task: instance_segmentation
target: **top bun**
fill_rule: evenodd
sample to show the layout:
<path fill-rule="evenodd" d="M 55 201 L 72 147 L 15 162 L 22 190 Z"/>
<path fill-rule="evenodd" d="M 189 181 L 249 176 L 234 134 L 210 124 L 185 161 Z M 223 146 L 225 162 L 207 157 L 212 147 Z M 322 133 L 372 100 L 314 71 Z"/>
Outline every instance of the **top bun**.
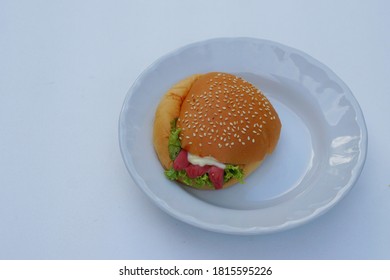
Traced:
<path fill-rule="evenodd" d="M 182 148 L 195 155 L 203 157 L 210 156 L 222 163 L 241 164 L 247 164 L 262 161 L 266 155 L 272 153 L 279 139 L 281 127 L 281 122 L 275 110 L 267 98 L 255 86 L 241 78 L 227 73 L 211 72 L 197 77 L 182 102 L 177 125 L 181 130 L 180 136 Z"/>

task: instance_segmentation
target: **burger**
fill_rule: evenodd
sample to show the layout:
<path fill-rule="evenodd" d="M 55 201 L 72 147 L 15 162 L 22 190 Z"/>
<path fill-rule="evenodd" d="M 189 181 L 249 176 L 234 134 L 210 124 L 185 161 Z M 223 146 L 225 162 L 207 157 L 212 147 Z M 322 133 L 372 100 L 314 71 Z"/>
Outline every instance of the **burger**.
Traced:
<path fill-rule="evenodd" d="M 167 178 L 198 189 L 218 190 L 228 187 L 239 182 L 243 183 L 245 178 L 259 166 L 267 155 L 272 153 L 277 145 L 280 135 L 281 123 L 277 113 L 267 97 L 255 86 L 242 78 L 232 74 L 220 72 L 211 72 L 203 74 L 194 74 L 180 81 L 171 87 L 162 98 L 156 110 L 153 131 L 153 142 L 156 153 L 164 169 Z"/>

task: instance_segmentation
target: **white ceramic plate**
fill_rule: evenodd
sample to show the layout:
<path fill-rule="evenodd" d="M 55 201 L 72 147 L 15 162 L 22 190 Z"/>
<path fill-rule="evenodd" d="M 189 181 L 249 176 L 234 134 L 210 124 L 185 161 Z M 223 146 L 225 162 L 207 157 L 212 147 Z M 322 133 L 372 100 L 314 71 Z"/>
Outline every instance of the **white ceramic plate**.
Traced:
<path fill-rule="evenodd" d="M 180 220 L 201 228 L 218 232 L 238 234 L 259 234 L 283 230 L 303 224 L 324 213 L 339 201 L 351 188 L 359 176 L 365 161 L 367 142 L 367 133 L 363 116 L 358 104 L 348 87 L 327 67 L 301 51 L 271 41 L 249 38 L 219 38 L 192 44 L 181 48 L 159 59 L 141 74 L 127 94 L 120 117 L 119 126 L 120 147 L 125 164 L 137 185 L 162 209 Z M 230 72 L 241 76 L 259 87 L 271 101 L 279 115 L 283 126 L 279 143 L 274 153 L 265 160 L 261 167 L 242 184 L 221 191 L 201 191 L 181 186 L 165 178 L 152 144 L 152 129 L 155 109 L 164 93 L 178 80 L 195 73 L 204 73 L 212 71 Z"/>

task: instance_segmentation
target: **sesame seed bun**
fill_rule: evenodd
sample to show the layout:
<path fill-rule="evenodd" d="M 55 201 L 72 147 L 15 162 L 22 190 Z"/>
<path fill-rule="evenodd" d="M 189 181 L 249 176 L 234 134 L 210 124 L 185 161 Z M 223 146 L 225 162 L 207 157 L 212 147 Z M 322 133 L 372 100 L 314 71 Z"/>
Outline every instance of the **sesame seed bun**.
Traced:
<path fill-rule="evenodd" d="M 169 169 L 173 164 L 168 151 L 168 141 L 171 129 L 170 124 L 173 119 L 178 118 L 177 127 L 181 128 L 180 138 L 182 148 L 195 155 L 203 157 L 210 156 L 223 163 L 239 165 L 243 168 L 245 177 L 255 170 L 261 163 L 267 154 L 272 153 L 276 146 L 280 135 L 281 123 L 276 111 L 261 91 L 251 84 L 243 79 L 230 74 L 217 72 L 202 74 L 195 74 L 177 83 L 166 92 L 157 108 L 155 116 L 153 135 L 154 146 L 159 159 L 165 169 Z M 237 182 L 233 179 L 223 185 L 224 188 Z"/>
<path fill-rule="evenodd" d="M 243 79 L 230 74 L 212 72 L 200 76 L 193 84 L 182 104 L 177 126 L 182 128 L 181 135 L 182 147 L 191 153 L 202 157 L 211 156 L 223 163 L 246 164 L 262 160 L 266 155 L 274 150 L 280 135 L 281 124 L 277 114 L 267 98 L 254 86 Z"/>

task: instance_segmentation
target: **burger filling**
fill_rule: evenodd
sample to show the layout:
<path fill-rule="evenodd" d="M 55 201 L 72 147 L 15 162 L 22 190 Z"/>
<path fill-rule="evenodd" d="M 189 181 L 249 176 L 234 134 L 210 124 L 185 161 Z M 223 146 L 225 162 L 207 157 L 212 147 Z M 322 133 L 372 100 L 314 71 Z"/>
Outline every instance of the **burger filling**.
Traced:
<path fill-rule="evenodd" d="M 171 180 L 178 180 L 188 185 L 196 187 L 210 186 L 216 189 L 221 189 L 224 183 L 229 181 L 230 179 L 234 178 L 242 182 L 244 176 L 243 171 L 239 166 L 230 164 L 224 164 L 217 161 L 211 157 L 199 157 L 195 155 L 192 155 L 185 150 L 181 148 L 179 136 L 181 129 L 176 127 L 176 120 L 173 120 L 171 124 L 171 128 L 168 146 L 169 154 L 172 161 L 173 159 L 173 165 L 170 169 L 165 171 L 167 178 Z"/>

